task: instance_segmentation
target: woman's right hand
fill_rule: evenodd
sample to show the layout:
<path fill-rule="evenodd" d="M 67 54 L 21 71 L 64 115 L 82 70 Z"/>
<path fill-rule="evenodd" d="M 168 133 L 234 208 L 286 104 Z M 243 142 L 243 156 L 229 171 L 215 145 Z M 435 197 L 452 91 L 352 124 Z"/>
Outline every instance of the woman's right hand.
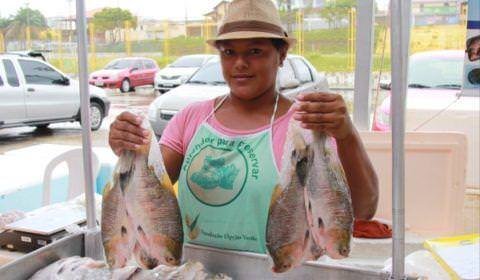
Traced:
<path fill-rule="evenodd" d="M 109 144 L 114 153 L 119 157 L 124 150 L 136 150 L 142 145 L 149 144 L 149 131 L 140 127 L 143 119 L 139 116 L 127 111 L 125 111 L 118 115 L 114 122 L 110 125 L 109 138 Z"/>

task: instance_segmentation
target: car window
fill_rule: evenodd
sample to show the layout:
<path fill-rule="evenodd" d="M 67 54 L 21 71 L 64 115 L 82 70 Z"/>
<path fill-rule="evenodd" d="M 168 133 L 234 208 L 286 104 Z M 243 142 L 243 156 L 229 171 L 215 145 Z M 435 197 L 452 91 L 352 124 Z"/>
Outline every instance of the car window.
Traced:
<path fill-rule="evenodd" d="M 58 72 L 51 67 L 41 62 L 26 60 L 19 60 L 20 65 L 24 74 L 25 78 L 27 84 L 52 85 L 57 85 L 62 83 L 64 79 L 63 75 Z"/>
<path fill-rule="evenodd" d="M 149 60 L 145 60 L 144 63 L 146 69 L 154 69 L 155 67 L 155 66 L 154 62 Z"/>
<path fill-rule="evenodd" d="M 2 77 L 0 75 L 0 86 L 3 86 L 4 85 Z"/>
<path fill-rule="evenodd" d="M 198 57 L 184 56 L 186 57 L 181 57 L 175 61 L 169 66 L 171 67 L 200 67 L 203 63 L 205 58 L 203 57 Z"/>
<path fill-rule="evenodd" d="M 310 82 L 313 81 L 312 72 L 311 74 L 310 70 L 303 60 L 296 58 L 295 58 L 291 60 L 295 68 L 297 76 L 297 79 L 302 83 Z"/>
<path fill-rule="evenodd" d="M 216 62 L 209 63 L 207 64 L 194 74 L 190 80 L 189 79 L 188 83 L 211 84 L 224 84 L 225 82 L 222 72 L 220 62 L 216 61 Z"/>
<path fill-rule="evenodd" d="M 116 59 L 107 64 L 104 69 L 123 69 L 133 67 L 133 65 L 135 62 L 134 60 L 128 59 Z"/>
<path fill-rule="evenodd" d="M 432 88 L 460 88 L 462 83 L 463 58 L 455 59 L 443 58 L 439 59 L 437 56 L 436 58 L 412 58 L 409 67 L 409 75 L 408 79 L 409 87 Z"/>
<path fill-rule="evenodd" d="M 135 68 L 139 69 L 139 70 L 144 68 L 141 60 L 136 60 L 134 64 L 133 63 L 133 68 Z"/>
<path fill-rule="evenodd" d="M 19 82 L 17 74 L 13 64 L 11 60 L 5 59 L 3 59 L 3 62 L 7 80 L 8 84 L 13 87 L 19 87 Z"/>
<path fill-rule="evenodd" d="M 286 59 L 284 62 L 282 67 L 280 68 L 279 69 L 277 77 L 277 80 L 281 80 L 288 81 L 292 80 L 295 78 L 295 74 L 289 59 Z"/>

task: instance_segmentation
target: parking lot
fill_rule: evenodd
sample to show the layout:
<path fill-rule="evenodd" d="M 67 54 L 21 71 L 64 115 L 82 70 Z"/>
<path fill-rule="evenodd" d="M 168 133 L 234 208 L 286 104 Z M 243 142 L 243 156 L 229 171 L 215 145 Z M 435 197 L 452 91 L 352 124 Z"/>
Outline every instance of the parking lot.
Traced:
<path fill-rule="evenodd" d="M 0 129 L 0 154 L 4 153 L 11 150 L 27 147 L 36 144 L 54 144 L 77 145 L 81 145 L 82 138 L 81 133 L 81 125 L 76 121 L 75 123 L 65 123 L 51 124 L 47 129 L 38 129 L 34 127 L 24 127 Z M 111 102 L 111 107 L 109 115 L 105 118 L 101 127 L 98 131 L 92 132 L 92 141 L 94 146 L 108 146 L 108 130 L 111 123 L 122 111 L 129 110 L 133 110 L 147 114 L 148 106 L 155 96 L 151 87 L 136 88 L 136 91 L 125 93 L 121 93 L 118 91 L 106 91 Z"/>

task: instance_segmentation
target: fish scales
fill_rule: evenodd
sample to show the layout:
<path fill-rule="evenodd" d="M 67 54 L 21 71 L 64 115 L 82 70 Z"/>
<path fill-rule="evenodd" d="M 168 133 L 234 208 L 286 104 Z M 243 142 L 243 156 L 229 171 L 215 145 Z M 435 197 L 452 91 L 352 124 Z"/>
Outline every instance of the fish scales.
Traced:
<path fill-rule="evenodd" d="M 287 141 L 284 148 L 284 153 L 280 185 L 275 188 L 272 197 L 267 225 L 267 248 L 274 264 L 272 270 L 277 273 L 284 272 L 298 265 L 302 260 L 304 250 L 308 240 L 308 232 L 307 211 L 305 205 L 305 181 L 309 167 L 313 155 L 299 131 L 296 123 L 291 122 L 287 134 Z"/>
<path fill-rule="evenodd" d="M 312 148 L 315 155 L 312 167 L 313 171 L 309 172 L 307 187 L 308 196 L 312 206 L 313 221 L 317 230 L 313 232 L 314 239 L 320 247 L 325 248 L 328 255 L 333 258 L 340 258 L 347 257 L 350 251 L 350 244 L 352 232 L 353 218 L 353 212 L 348 185 L 341 164 L 338 159 L 333 158 L 333 154 L 328 146 L 327 135 L 317 132 L 313 132 L 313 137 Z"/>
<path fill-rule="evenodd" d="M 106 189 L 103 200 L 102 227 L 102 237 L 108 262 L 111 267 L 123 267 L 128 259 L 134 255 L 139 265 L 145 268 L 153 268 L 159 264 L 176 265 L 180 263 L 182 252 L 183 238 L 182 223 L 178 203 L 170 180 L 167 175 L 160 150 L 153 132 L 149 126 L 147 120 L 141 125 L 150 131 L 151 139 L 149 144 L 142 146 L 137 151 L 124 151 L 117 162 L 113 178 L 113 186 Z"/>

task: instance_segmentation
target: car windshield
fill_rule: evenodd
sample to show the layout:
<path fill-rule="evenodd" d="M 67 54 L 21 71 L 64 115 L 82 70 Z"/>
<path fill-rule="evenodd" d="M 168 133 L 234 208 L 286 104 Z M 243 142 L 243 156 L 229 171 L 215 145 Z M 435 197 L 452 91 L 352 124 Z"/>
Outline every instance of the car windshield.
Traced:
<path fill-rule="evenodd" d="M 186 56 L 178 59 L 171 64 L 170 67 L 199 67 L 201 66 L 204 59 L 203 57 L 198 57 Z"/>
<path fill-rule="evenodd" d="M 220 63 L 218 61 L 211 63 L 207 64 L 194 74 L 190 80 L 189 79 L 188 83 L 209 84 L 225 84 L 225 81 L 222 72 Z"/>
<path fill-rule="evenodd" d="M 416 58 L 411 59 L 409 69 L 409 88 L 446 88 L 459 89 L 461 88 L 462 80 L 463 58 L 445 58 Z"/>
<path fill-rule="evenodd" d="M 111 62 L 105 66 L 105 69 L 123 69 L 133 67 L 135 60 L 130 60 L 132 59 L 126 60 L 118 59 L 120 60 L 115 60 Z"/>

